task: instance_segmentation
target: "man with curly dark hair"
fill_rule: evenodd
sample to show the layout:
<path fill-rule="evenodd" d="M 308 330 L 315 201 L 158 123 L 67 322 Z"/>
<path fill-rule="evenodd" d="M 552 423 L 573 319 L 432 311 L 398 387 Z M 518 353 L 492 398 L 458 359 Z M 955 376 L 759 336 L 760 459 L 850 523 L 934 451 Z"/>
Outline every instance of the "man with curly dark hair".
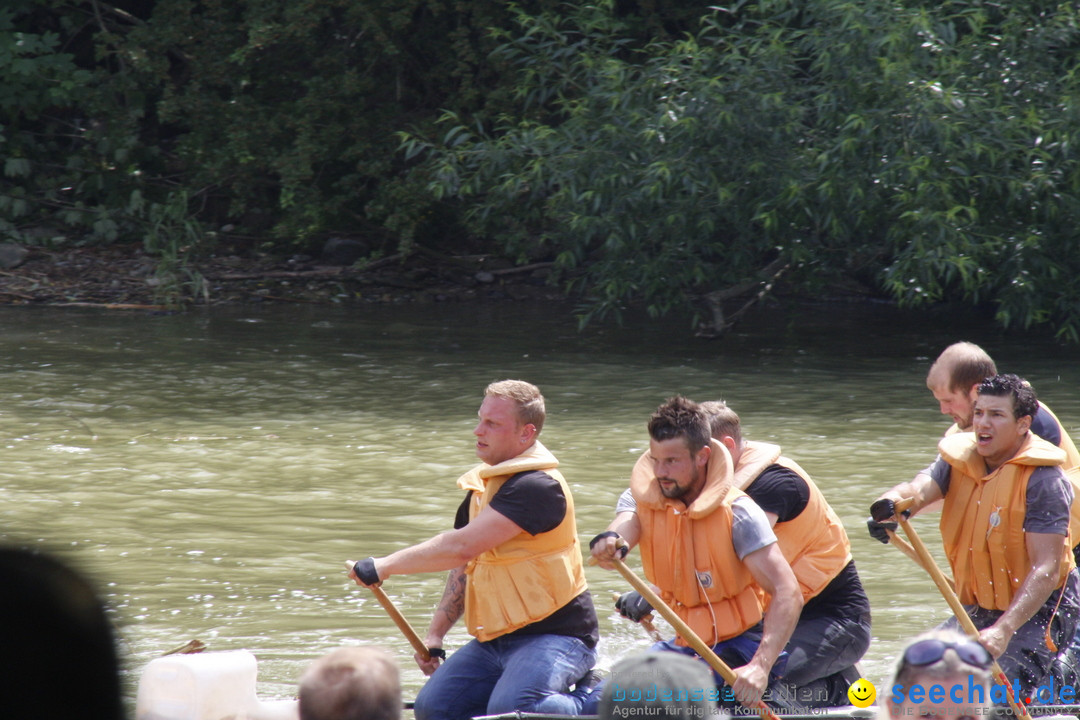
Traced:
<path fill-rule="evenodd" d="M 895 518 L 895 502 L 912 497 L 911 513 L 943 498 L 944 502 L 940 524 L 945 552 L 952 567 L 957 593 L 980 633 L 980 641 L 995 658 L 1008 676 L 1019 680 L 1023 698 L 1045 678 L 1060 648 L 1065 648 L 1073 636 L 1080 616 L 1080 585 L 1069 541 L 1070 507 L 1074 491 L 1061 467 L 1066 452 L 1031 432 L 1032 419 L 1039 406 L 1033 387 L 1017 375 L 994 375 L 978 385 L 972 420 L 973 432 L 948 435 L 939 444 L 940 457 L 928 471 L 887 491 L 870 507 L 873 520 L 884 523 Z"/>

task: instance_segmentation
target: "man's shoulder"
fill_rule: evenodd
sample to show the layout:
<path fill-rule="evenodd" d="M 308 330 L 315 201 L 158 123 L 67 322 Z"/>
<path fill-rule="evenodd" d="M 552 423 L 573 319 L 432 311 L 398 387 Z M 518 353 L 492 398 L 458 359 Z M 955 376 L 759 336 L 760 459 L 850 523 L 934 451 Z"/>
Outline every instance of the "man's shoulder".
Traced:
<path fill-rule="evenodd" d="M 557 488 L 561 487 L 557 478 L 552 474 L 546 470 L 540 469 L 530 469 L 521 471 L 510 476 L 503 484 L 500 491 L 508 486 L 515 486 L 520 487 L 527 486 L 534 487 L 538 489 L 547 488 Z"/>
<path fill-rule="evenodd" d="M 1032 419 L 1031 426 L 1031 431 L 1037 436 L 1047 441 L 1056 446 L 1061 446 L 1063 430 L 1056 416 L 1045 404 L 1040 401 L 1038 409 Z"/>
<path fill-rule="evenodd" d="M 806 484 L 805 480 L 793 469 L 778 462 L 764 468 L 750 485 L 746 488 L 745 492 L 752 497 L 760 488 L 773 487 L 779 490 L 794 490 L 800 486 Z"/>
<path fill-rule="evenodd" d="M 766 467 L 746 489 L 746 493 L 765 510 L 776 515 L 779 522 L 788 521 L 798 516 L 807 506 L 810 496 L 810 487 L 806 480 L 791 468 L 778 463 Z"/>
<path fill-rule="evenodd" d="M 1028 480 L 1029 484 L 1033 482 L 1044 483 L 1044 482 L 1055 483 L 1059 483 L 1065 485 L 1069 485 L 1069 480 L 1061 466 L 1057 465 L 1040 465 L 1033 468 Z"/>

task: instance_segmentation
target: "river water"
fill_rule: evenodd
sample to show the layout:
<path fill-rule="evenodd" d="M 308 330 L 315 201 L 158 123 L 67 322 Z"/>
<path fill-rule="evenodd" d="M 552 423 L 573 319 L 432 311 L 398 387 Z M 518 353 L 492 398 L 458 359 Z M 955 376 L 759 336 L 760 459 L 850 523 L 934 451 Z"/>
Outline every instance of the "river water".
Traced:
<path fill-rule="evenodd" d="M 636 321 L 624 328 L 595 327 L 579 333 L 564 307 L 517 303 L 500 305 L 383 306 L 357 309 L 252 306 L 170 316 L 135 315 L 79 309 L 0 308 L 0 542 L 34 545 L 58 554 L 93 578 L 113 613 L 126 666 L 125 691 L 132 701 L 142 667 L 155 656 L 195 638 L 215 650 L 250 649 L 259 659 L 259 695 L 264 700 L 293 697 L 297 678 L 309 661 L 339 644 L 370 643 L 388 647 L 403 662 L 405 695 L 411 699 L 423 682 L 406 643 L 369 593 L 346 580 L 343 560 L 385 554 L 448 528 L 461 497 L 453 480 L 474 462 L 471 432 L 484 385 L 511 376 L 533 381 L 545 392 L 549 416 L 541 438 L 555 452 L 574 491 L 583 541 L 605 528 L 634 460 L 647 444 L 645 422 L 655 406 L 672 394 L 727 401 L 741 414 L 748 437 L 775 442 L 812 474 L 849 529 L 857 564 L 874 607 L 874 643 L 861 664 L 867 679 L 882 684 L 905 638 L 944 619 L 948 611 L 927 576 L 897 551 L 868 538 L 864 522 L 869 504 L 885 487 L 909 478 L 932 459 L 936 440 L 948 424 L 923 384 L 928 365 L 944 346 L 960 338 L 979 342 L 1005 370 L 1027 376 L 1075 437 L 1080 426 L 1080 350 L 1000 333 L 984 318 L 910 315 L 886 306 L 823 305 L 760 311 L 720 342 L 695 339 L 679 321 Z M 601 610 L 601 667 L 649 643 L 642 630 L 611 612 L 610 597 L 627 588 L 618 574 L 590 566 L 586 574 Z M 383 587 L 422 634 L 443 589 L 442 574 L 391 578 Z M 923 520 L 922 535 L 940 554 L 935 522 Z M 467 639 L 460 626 L 447 638 L 450 650 Z"/>

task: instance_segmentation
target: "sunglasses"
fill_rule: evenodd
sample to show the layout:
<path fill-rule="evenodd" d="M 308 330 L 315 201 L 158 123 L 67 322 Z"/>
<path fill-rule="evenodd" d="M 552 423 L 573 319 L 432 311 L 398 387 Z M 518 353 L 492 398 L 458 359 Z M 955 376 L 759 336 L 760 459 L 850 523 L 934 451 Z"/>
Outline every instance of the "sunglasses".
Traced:
<path fill-rule="evenodd" d="M 983 669 L 989 668 L 993 661 L 988 651 L 979 643 L 967 640 L 956 643 L 943 641 L 938 639 L 925 639 L 909 645 L 904 652 L 903 659 L 906 664 L 916 666 L 923 666 L 935 663 L 942 659 L 947 649 L 952 649 L 963 662 L 969 665 Z"/>

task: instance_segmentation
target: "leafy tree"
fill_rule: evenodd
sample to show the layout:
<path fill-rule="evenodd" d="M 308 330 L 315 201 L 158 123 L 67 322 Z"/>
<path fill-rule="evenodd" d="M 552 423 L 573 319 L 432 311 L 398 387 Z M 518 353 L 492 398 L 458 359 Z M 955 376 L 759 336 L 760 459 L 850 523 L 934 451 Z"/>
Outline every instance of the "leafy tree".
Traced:
<path fill-rule="evenodd" d="M 74 149 L 98 135 L 82 109 L 94 103 L 94 73 L 77 65 L 75 55 L 64 48 L 63 40 L 76 24 L 76 19 L 55 9 L 58 4 L 41 0 L 18 0 L 0 8 L 0 128 L 0 147 L 5 164 L 0 186 L 0 232 L 15 237 L 20 227 L 48 235 L 49 230 L 32 226 L 43 213 L 55 216 L 61 227 L 79 224 L 92 227 L 102 235 L 115 237 L 116 224 L 96 206 L 95 196 L 100 197 L 102 183 L 95 183 L 90 176 L 110 173 L 123 158 L 123 148 L 108 147 L 96 156 L 98 172 L 87 172 L 87 158 Z M 122 205 L 126 199 L 111 198 Z"/>
<path fill-rule="evenodd" d="M 467 202 L 474 232 L 495 236 L 521 255 L 551 254 L 567 281 L 585 294 L 584 318 L 615 312 L 629 301 L 642 301 L 654 315 L 685 307 L 709 318 L 710 332 L 721 332 L 732 320 L 730 300 L 749 295 L 735 315 L 768 290 L 780 272 L 794 289 L 813 292 L 842 278 L 860 278 L 912 306 L 947 299 L 992 304 L 1005 325 L 1052 322 L 1061 336 L 1076 339 L 1080 321 L 1071 267 L 1080 261 L 1080 247 L 1072 240 L 1076 223 L 1075 117 L 1077 9 L 1066 5 L 825 0 L 811 3 L 761 0 L 718 10 L 691 37 L 635 48 L 608 6 L 569 6 L 564 13 L 518 13 L 519 32 L 505 35 L 500 53 L 518 64 L 518 110 L 486 126 L 449 113 L 443 120 L 450 128 L 437 143 L 415 134 L 404 136 L 407 153 L 427 156 L 432 191 Z"/>
<path fill-rule="evenodd" d="M 407 176 L 392 133 L 407 124 L 426 125 L 441 106 L 477 112 L 499 101 L 498 67 L 488 62 L 488 26 L 507 21 L 502 2 L 294 0 L 160 0 L 122 5 L 96 0 L 21 0 L 0 10 L 0 85 L 7 96 L 5 134 L 0 143 L 8 162 L 8 178 L 0 188 L 0 214 L 9 236 L 33 242 L 39 229 L 82 243 L 143 239 L 150 230 L 162 230 L 161 217 L 174 218 L 180 235 L 189 235 L 193 220 L 204 228 L 230 227 L 235 235 L 254 238 L 277 250 L 301 248 L 334 232 L 368 237 L 374 250 L 425 231 L 437 237 L 441 229 L 424 220 L 434 205 Z"/>

